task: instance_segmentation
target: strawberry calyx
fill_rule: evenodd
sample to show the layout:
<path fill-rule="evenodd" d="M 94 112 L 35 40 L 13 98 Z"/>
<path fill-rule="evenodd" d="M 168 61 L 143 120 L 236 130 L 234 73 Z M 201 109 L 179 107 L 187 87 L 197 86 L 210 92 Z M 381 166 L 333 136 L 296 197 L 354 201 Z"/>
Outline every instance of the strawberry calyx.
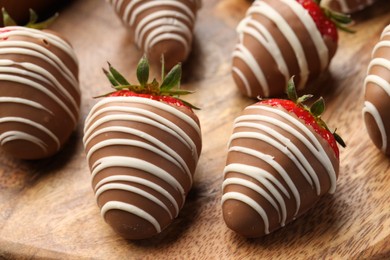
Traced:
<path fill-rule="evenodd" d="M 305 124 L 311 126 L 313 130 L 325 139 L 329 144 L 335 153 L 338 159 L 339 157 L 339 150 L 337 144 L 338 142 L 342 147 L 346 147 L 346 145 L 342 138 L 336 133 L 337 129 L 331 132 L 326 124 L 321 117 L 325 109 L 325 103 L 323 98 L 321 97 L 310 106 L 310 107 L 304 104 L 303 103 L 313 97 L 313 95 L 305 95 L 298 98 L 293 79 L 292 77 L 289 81 L 287 88 L 287 94 L 289 99 L 270 99 L 262 100 L 261 103 L 276 107 L 277 106 L 281 106 L 289 112 L 293 113 L 299 118 L 305 122 Z"/>
<path fill-rule="evenodd" d="M 134 96 L 146 98 L 167 103 L 179 107 L 185 107 L 191 109 L 200 109 L 179 98 L 182 95 L 186 95 L 194 92 L 180 89 L 180 83 L 182 71 L 180 63 L 175 66 L 165 75 L 164 59 L 162 57 L 162 64 L 161 77 L 162 83 L 160 84 L 155 78 L 149 83 L 149 62 L 145 56 L 140 59 L 138 64 L 136 73 L 139 84 L 132 84 L 108 62 L 108 70 L 103 68 L 104 73 L 110 82 L 114 91 L 97 97 L 103 97 Z"/>
<path fill-rule="evenodd" d="M 38 16 L 34 10 L 30 9 L 29 10 L 29 20 L 27 24 L 23 25 L 23 27 L 31 28 L 40 30 L 48 28 L 50 24 L 51 24 L 55 21 L 58 16 L 58 13 L 44 21 L 38 22 Z M 5 9 L 3 6 L 1 10 L 3 18 L 3 23 L 4 27 L 11 26 L 18 26 L 18 25 Z"/>
<path fill-rule="evenodd" d="M 320 0 L 297 0 L 297 2 L 301 4 L 308 12 L 312 18 L 322 36 L 329 36 L 333 41 L 337 42 L 338 36 L 337 28 L 350 33 L 354 33 L 355 32 L 347 27 L 352 24 L 352 20 L 350 16 L 345 14 L 336 12 L 320 6 Z"/>

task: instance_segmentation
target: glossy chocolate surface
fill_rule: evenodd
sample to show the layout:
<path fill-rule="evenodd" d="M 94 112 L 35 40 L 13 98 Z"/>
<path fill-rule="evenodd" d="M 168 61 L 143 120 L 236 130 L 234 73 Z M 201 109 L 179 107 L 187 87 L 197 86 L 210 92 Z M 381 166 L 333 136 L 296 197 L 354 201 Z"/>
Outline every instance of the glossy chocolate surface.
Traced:
<path fill-rule="evenodd" d="M 235 120 L 233 133 L 230 139 L 227 160 L 224 173 L 222 204 L 223 217 L 227 226 L 234 231 L 243 236 L 250 237 L 260 237 L 284 226 L 298 217 L 312 207 L 319 198 L 325 194 L 335 192 L 339 168 L 339 161 L 329 144 L 302 121 L 282 108 L 258 103 L 247 107 L 239 117 Z"/>

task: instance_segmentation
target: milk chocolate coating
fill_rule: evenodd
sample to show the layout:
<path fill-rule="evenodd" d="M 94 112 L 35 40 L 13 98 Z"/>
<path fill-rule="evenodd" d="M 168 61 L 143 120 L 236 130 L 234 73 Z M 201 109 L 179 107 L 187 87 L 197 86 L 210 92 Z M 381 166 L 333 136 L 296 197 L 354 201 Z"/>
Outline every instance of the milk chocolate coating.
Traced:
<path fill-rule="evenodd" d="M 339 161 L 330 145 L 318 134 L 311 127 L 307 127 L 303 121 L 283 108 L 270 106 L 260 102 L 247 107 L 239 117 L 235 120 L 233 133 L 230 139 L 227 160 L 224 173 L 222 204 L 223 217 L 227 226 L 238 234 L 247 237 L 261 237 L 281 227 L 290 222 L 312 207 L 321 196 L 335 191 L 339 168 Z"/>
<path fill-rule="evenodd" d="M 109 0 L 114 9 L 122 20 L 125 25 L 128 26 L 136 44 L 148 57 L 152 64 L 160 64 L 161 55 L 164 55 L 166 67 L 168 70 L 178 63 L 186 60 L 191 50 L 193 35 L 193 30 L 196 18 L 196 13 L 201 4 L 201 0 L 166 0 L 162 1 L 142 0 L 127 0 L 121 1 Z"/>
<path fill-rule="evenodd" d="M 312 18 L 302 6 L 297 1 L 265 0 L 261 1 L 257 0 L 253 2 L 246 15 L 237 28 L 239 35 L 239 41 L 233 53 L 232 70 L 233 78 L 238 88 L 247 97 L 273 97 L 283 95 L 288 81 L 294 75 L 299 91 L 318 79 L 323 72 L 327 70 L 330 61 L 336 52 L 337 44 L 327 36 L 323 37 L 318 30 Z"/>
<path fill-rule="evenodd" d="M 70 2 L 71 0 L 21 0 L 2 0 L 0 3 L 0 8 L 5 8 L 12 18 L 16 21 L 18 25 L 22 25 L 26 24 L 29 20 L 30 16 L 29 9 L 34 10 L 37 14 L 40 20 L 45 19 L 53 15 L 57 11 L 66 3 Z M 0 11 L 0 25 L 3 26 L 3 17 Z"/>
<path fill-rule="evenodd" d="M 92 184 L 98 205 L 105 220 L 118 234 L 128 239 L 142 239 L 149 238 L 161 232 L 176 218 L 192 185 L 192 180 L 201 150 L 201 134 L 198 118 L 187 108 L 178 108 L 161 102 L 139 97 L 108 97 L 97 103 L 92 109 L 86 120 L 84 142 L 88 163 L 92 173 Z"/>
<path fill-rule="evenodd" d="M 373 4 L 377 0 L 322 0 L 321 5 L 325 7 L 338 12 L 347 13 L 353 13 L 362 10 L 367 7 Z"/>
<path fill-rule="evenodd" d="M 0 146 L 7 152 L 15 157 L 23 159 L 39 159 L 48 157 L 59 151 L 63 146 L 76 126 L 79 117 L 80 95 L 78 80 L 78 62 L 72 47 L 61 37 L 50 31 L 43 31 L 16 26 L 1 28 L 0 33 Z"/>
<path fill-rule="evenodd" d="M 389 137 L 390 131 L 390 24 L 383 31 L 381 38 L 374 48 L 372 54 L 372 59 L 369 64 L 368 71 L 364 84 L 365 90 L 365 99 L 363 113 L 365 124 L 369 135 L 373 142 L 381 151 L 387 155 L 390 155 L 390 141 Z"/>

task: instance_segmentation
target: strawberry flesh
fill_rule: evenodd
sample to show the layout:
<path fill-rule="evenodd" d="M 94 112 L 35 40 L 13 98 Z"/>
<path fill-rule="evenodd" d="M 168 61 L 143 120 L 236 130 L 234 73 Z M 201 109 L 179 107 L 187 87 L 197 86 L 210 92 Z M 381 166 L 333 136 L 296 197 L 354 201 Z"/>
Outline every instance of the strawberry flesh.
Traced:
<path fill-rule="evenodd" d="M 318 124 L 314 116 L 310 112 L 306 110 L 302 107 L 297 105 L 297 104 L 290 100 L 274 99 L 269 99 L 259 102 L 263 104 L 269 105 L 275 107 L 280 106 L 287 110 L 288 112 L 293 113 L 299 118 L 305 122 L 305 124 L 311 126 L 314 131 L 325 139 L 329 144 L 335 153 L 336 157 L 339 158 L 339 150 L 335 139 L 332 133 L 328 130 Z"/>
<path fill-rule="evenodd" d="M 167 104 L 172 105 L 178 107 L 184 107 L 189 109 L 191 108 L 186 105 L 180 100 L 176 98 L 171 96 L 157 95 L 138 93 L 128 90 L 119 90 L 108 95 L 108 96 L 113 97 L 140 97 L 154 100 L 167 103 Z"/>
<path fill-rule="evenodd" d="M 12 31 L 11 30 L 3 28 L 0 29 L 0 34 L 8 32 Z M 8 37 L 1 37 L 0 40 L 8 40 Z"/>
<path fill-rule="evenodd" d="M 308 12 L 312 18 L 322 36 L 328 36 L 335 42 L 339 41 L 338 40 L 338 33 L 336 24 L 329 19 L 318 4 L 312 0 L 297 0 L 297 2 L 301 4 Z"/>

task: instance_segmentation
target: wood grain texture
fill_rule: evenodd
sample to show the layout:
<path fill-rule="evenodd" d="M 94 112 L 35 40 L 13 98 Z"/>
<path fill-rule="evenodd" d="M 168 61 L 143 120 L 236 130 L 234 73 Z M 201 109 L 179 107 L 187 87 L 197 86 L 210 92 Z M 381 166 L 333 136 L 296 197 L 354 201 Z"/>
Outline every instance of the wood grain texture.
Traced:
<path fill-rule="evenodd" d="M 51 28 L 63 34 L 73 45 L 80 60 L 80 80 L 83 97 L 80 124 L 67 146 L 58 155 L 46 160 L 31 162 L 15 160 L 0 151 L 0 258 L 29 258 L 55 257 L 71 259 L 79 258 L 118 259 L 128 258 L 141 259 L 268 259 L 273 258 L 288 259 L 370 259 L 386 259 L 390 258 L 390 159 L 381 154 L 368 138 L 362 119 L 363 83 L 371 51 L 384 27 L 390 23 L 390 5 L 387 0 L 379 1 L 364 12 L 355 14 L 357 34 L 341 33 L 339 49 L 330 66 L 330 75 L 314 93 L 324 96 L 327 102 L 327 110 L 324 116 L 330 126 L 337 128 L 349 147 L 341 151 L 341 164 L 337 190 L 334 195 L 325 196 L 317 205 L 303 216 L 284 228 L 260 239 L 245 239 L 235 234 L 224 225 L 221 212 L 221 195 L 222 173 L 225 164 L 228 140 L 232 130 L 233 120 L 244 107 L 255 102 L 240 95 L 233 82 L 230 72 L 232 51 L 236 42 L 235 27 L 244 14 L 251 1 L 239 0 L 205 0 L 196 24 L 193 51 L 184 67 L 183 87 L 197 92 L 187 100 L 203 109 L 198 114 L 202 126 L 203 150 L 194 181 L 194 186 L 177 220 L 165 231 L 153 239 L 135 242 L 127 241 L 119 237 L 102 220 L 92 192 L 89 173 L 81 140 L 84 120 L 89 110 L 96 101 L 91 97 L 107 92 L 109 86 L 100 70 L 108 61 L 135 80 L 134 68 L 142 55 L 131 42 L 125 28 L 105 1 L 85 0 L 73 2 L 62 12 L 61 16 Z"/>

